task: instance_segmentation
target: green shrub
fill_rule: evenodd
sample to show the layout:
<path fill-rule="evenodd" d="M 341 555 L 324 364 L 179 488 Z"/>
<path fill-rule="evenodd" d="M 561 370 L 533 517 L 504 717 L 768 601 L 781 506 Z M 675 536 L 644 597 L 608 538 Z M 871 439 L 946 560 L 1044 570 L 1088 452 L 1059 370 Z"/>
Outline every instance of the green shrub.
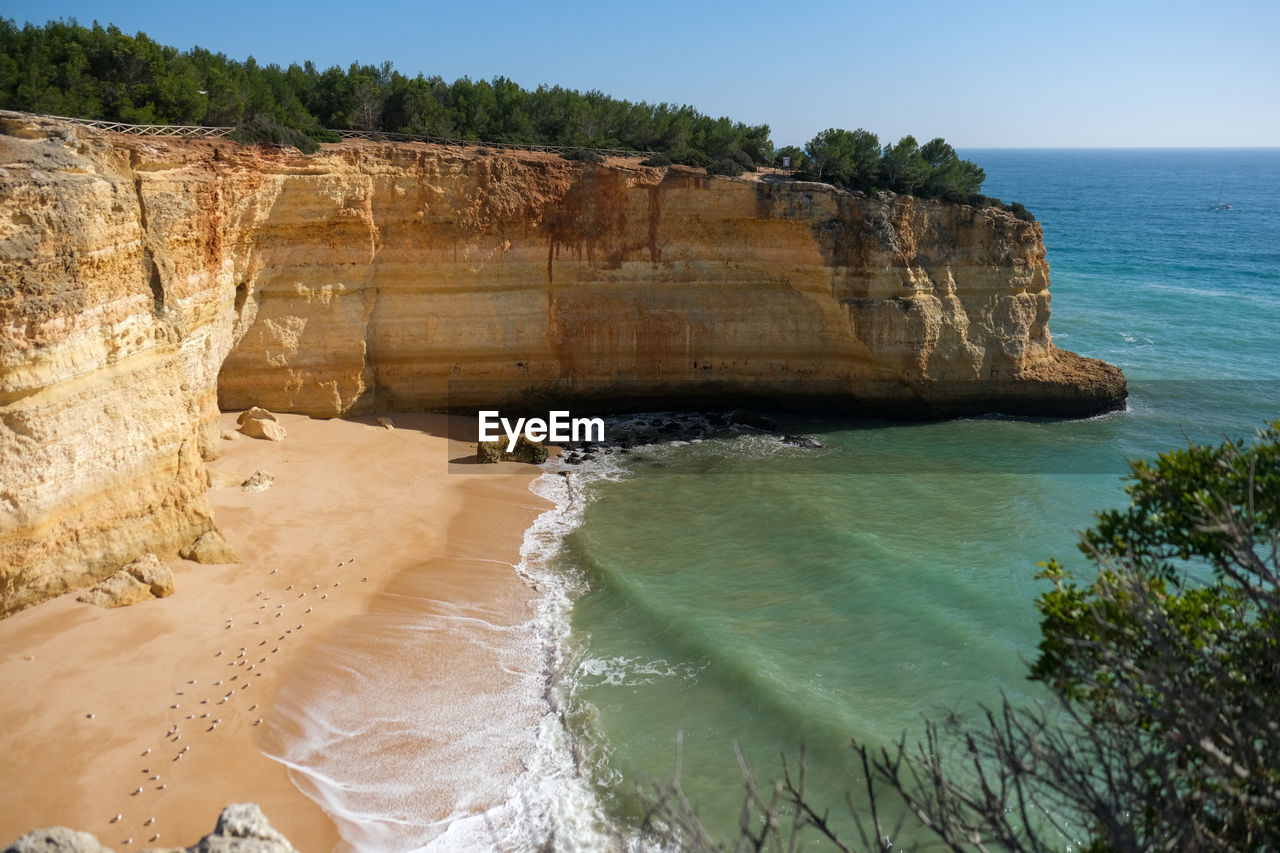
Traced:
<path fill-rule="evenodd" d="M 737 163 L 744 171 L 753 172 L 757 171 L 756 164 L 749 155 L 739 150 L 733 150 L 727 156 L 727 158 Z"/>
<path fill-rule="evenodd" d="M 267 145 L 281 147 L 293 147 L 305 154 L 315 153 L 319 148 L 319 143 L 305 132 L 281 124 L 274 119 L 264 114 L 257 114 L 239 125 L 230 135 L 232 139 L 245 144 Z"/>
<path fill-rule="evenodd" d="M 1005 209 L 1014 214 L 1017 218 L 1025 221 L 1036 222 L 1036 218 L 1021 202 L 1013 202 L 1005 205 Z"/>
<path fill-rule="evenodd" d="M 644 160 L 639 164 L 645 166 L 661 167 L 670 166 L 673 162 L 671 158 L 665 154 L 659 152 L 652 155 Z"/>
<path fill-rule="evenodd" d="M 706 169 L 709 174 L 736 177 L 740 176 L 744 171 L 742 167 L 739 163 L 732 159 L 726 157 L 718 160 L 707 166 Z"/>
<path fill-rule="evenodd" d="M 319 127 L 315 127 L 305 130 L 307 136 L 316 141 L 322 143 L 338 143 L 342 141 L 342 137 L 335 131 Z"/>
<path fill-rule="evenodd" d="M 560 155 L 564 160 L 594 163 L 603 163 L 605 158 L 598 152 L 592 149 L 580 148 L 576 148 L 564 152 Z"/>
<path fill-rule="evenodd" d="M 686 150 L 671 155 L 674 162 L 698 168 L 705 168 L 711 165 L 712 161 L 710 157 L 702 152 L 694 150 Z"/>

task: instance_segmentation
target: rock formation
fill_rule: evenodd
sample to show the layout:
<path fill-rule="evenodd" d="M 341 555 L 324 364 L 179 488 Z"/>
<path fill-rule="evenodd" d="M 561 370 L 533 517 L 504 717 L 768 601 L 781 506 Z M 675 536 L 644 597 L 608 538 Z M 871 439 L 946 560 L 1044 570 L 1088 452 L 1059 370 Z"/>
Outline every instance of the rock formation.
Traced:
<path fill-rule="evenodd" d="M 297 853 L 288 839 L 272 827 L 256 804 L 230 804 L 221 813 L 214 831 L 189 848 L 152 848 L 149 853 Z M 112 853 L 111 848 L 105 847 L 92 834 L 74 831 L 64 827 L 36 830 L 12 842 L 2 853 Z"/>
<path fill-rule="evenodd" d="M 274 475 L 269 472 L 262 470 L 257 470 L 248 478 L 241 483 L 241 488 L 247 492 L 261 492 L 265 491 L 271 487 L 275 480 Z"/>
<path fill-rule="evenodd" d="M 242 562 L 240 558 L 217 530 L 211 530 L 201 534 L 193 543 L 179 550 L 180 557 L 204 564 L 233 564 Z"/>
<path fill-rule="evenodd" d="M 345 143 L 310 156 L 231 143 L 117 136 L 14 113 L 0 113 L 0 590 L 0 614 L 101 579 L 141 552 L 170 555 L 212 529 L 203 461 L 218 454 L 218 410 L 254 406 L 324 417 L 376 410 L 501 408 L 545 414 L 549 407 L 589 411 L 749 406 L 934 417 L 981 411 L 1085 416 L 1123 403 L 1124 377 L 1111 366 L 1054 348 L 1049 333 L 1049 281 L 1040 226 L 1000 211 L 896 196 L 860 197 L 819 184 L 714 178 L 680 167 L 572 163 L 550 154 L 518 152 L 479 156 L 474 150 L 417 144 Z"/>
<path fill-rule="evenodd" d="M 153 599 L 166 597 L 174 592 L 175 584 L 172 570 L 162 564 L 155 554 L 147 554 L 129 563 L 117 572 L 79 596 L 76 600 L 106 608 L 125 606 Z"/>
<path fill-rule="evenodd" d="M 518 438 L 512 450 L 507 450 L 507 439 L 479 442 L 477 446 L 477 463 L 488 464 L 509 461 L 523 462 L 536 465 L 546 461 L 549 455 L 542 442 L 531 441 L 528 437 L 522 434 Z"/>

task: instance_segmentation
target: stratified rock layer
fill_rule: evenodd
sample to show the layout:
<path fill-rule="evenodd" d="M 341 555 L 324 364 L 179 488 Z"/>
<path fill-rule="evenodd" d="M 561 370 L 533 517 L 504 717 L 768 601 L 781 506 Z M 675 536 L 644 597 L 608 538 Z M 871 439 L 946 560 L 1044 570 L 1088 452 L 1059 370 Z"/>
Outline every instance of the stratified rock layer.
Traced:
<path fill-rule="evenodd" d="M 683 168 L 583 164 L 528 152 L 482 156 L 463 148 L 352 142 L 308 156 L 214 142 L 110 136 L 30 116 L 0 112 L 0 598 L 0 614 L 105 577 L 140 553 L 172 554 L 212 528 L 203 460 L 218 453 L 217 411 L 257 406 L 324 417 L 378 409 L 470 410 L 479 407 L 534 411 L 761 406 L 931 417 L 988 411 L 1082 416 L 1121 405 L 1125 383 L 1117 368 L 1054 348 L 1049 335 L 1049 281 L 1040 226 L 999 211 L 892 196 L 861 198 L 824 185 L 711 178 Z"/>

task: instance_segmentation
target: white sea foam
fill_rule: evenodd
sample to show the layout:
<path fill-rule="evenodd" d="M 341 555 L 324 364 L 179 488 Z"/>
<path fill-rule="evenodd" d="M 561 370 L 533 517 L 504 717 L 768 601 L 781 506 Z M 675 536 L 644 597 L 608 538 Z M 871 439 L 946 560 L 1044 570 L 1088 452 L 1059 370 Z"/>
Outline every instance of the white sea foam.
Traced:
<path fill-rule="evenodd" d="M 597 685 L 632 686 L 650 684 L 662 679 L 677 679 L 696 682 L 697 675 L 706 668 L 708 664 L 697 665 L 689 663 L 673 664 L 664 659 L 647 660 L 624 656 L 615 656 L 610 658 L 587 658 L 579 662 L 576 670 L 578 683 Z"/>
<path fill-rule="evenodd" d="M 298 785 L 333 818 L 346 845 L 361 851 L 460 851 L 611 850 L 627 846 L 607 821 L 564 723 L 557 684 L 566 654 L 574 580 L 551 569 L 564 537 L 580 523 L 587 500 L 585 482 L 625 475 L 612 457 L 603 456 L 570 472 L 553 460 L 530 489 L 555 503 L 526 532 L 516 570 L 540 591 L 533 619 L 518 625 L 493 624 L 482 609 L 432 599 L 427 613 L 368 614 L 352 621 L 360 643 L 332 643 L 317 655 L 318 676 L 301 687 L 282 686 L 266 736 L 266 753 L 287 766 Z M 429 658 L 427 635 L 444 633 L 485 666 L 464 684 L 454 684 L 451 668 Z"/>
<path fill-rule="evenodd" d="M 612 458 L 604 456 L 572 471 L 552 460 L 545 466 L 548 470 L 530 486 L 532 491 L 556 505 L 542 514 L 526 532 L 517 571 L 542 591 L 532 625 L 540 647 L 544 713 L 535 732 L 533 752 L 525 770 L 509 788 L 502 804 L 484 813 L 454 819 L 426 850 L 474 851 L 489 850 L 535 851 L 552 847 L 557 850 L 608 851 L 626 846 L 608 821 L 590 780 L 584 775 L 572 737 L 566 729 L 556 683 L 563 668 L 569 637 L 569 615 L 577 581 L 551 568 L 565 536 L 580 524 L 587 502 L 586 483 L 594 479 L 616 479 L 626 473 Z"/>

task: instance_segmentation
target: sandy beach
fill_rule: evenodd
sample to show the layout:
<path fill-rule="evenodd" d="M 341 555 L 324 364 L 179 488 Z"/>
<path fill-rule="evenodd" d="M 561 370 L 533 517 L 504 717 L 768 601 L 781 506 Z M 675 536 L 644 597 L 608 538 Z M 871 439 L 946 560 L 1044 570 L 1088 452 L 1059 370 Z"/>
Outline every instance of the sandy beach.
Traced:
<path fill-rule="evenodd" d="M 522 768 L 521 748 L 487 739 L 484 780 L 456 772 L 456 747 L 469 733 L 454 730 L 479 708 L 501 705 L 515 744 L 538 724 L 535 704 L 507 694 L 538 674 L 513 670 L 499 643 L 478 642 L 479 634 L 449 627 L 475 622 L 491 633 L 528 622 L 535 593 L 513 570 L 525 530 L 548 505 L 527 488 L 539 470 L 516 463 L 474 467 L 474 418 L 395 413 L 389 430 L 372 418 L 324 421 L 282 414 L 288 438 L 279 443 L 243 438 L 223 441 L 224 456 L 211 464 L 216 523 L 244 563 L 216 567 L 170 559 L 178 588 L 173 596 L 111 611 L 77 602 L 73 592 L 0 621 L 0 774 L 7 782 L 0 804 L 0 841 L 7 842 L 37 827 L 63 825 L 93 833 L 115 850 L 191 845 L 211 830 L 223 805 L 254 801 L 300 851 L 345 849 L 338 827 L 298 786 L 322 797 L 308 777 L 270 758 L 303 744 L 310 697 L 327 695 L 344 676 L 376 684 L 378 672 L 352 672 L 352 659 L 366 667 L 390 654 L 454 713 L 438 716 L 439 740 L 403 739 L 399 747 L 440 770 L 412 782 L 436 820 L 484 811 Z M 415 627 L 413 649 L 386 646 L 388 626 Z M 261 469 L 276 478 L 266 491 L 245 491 L 239 484 Z M 233 413 L 223 415 L 223 431 L 235 430 Z"/>

